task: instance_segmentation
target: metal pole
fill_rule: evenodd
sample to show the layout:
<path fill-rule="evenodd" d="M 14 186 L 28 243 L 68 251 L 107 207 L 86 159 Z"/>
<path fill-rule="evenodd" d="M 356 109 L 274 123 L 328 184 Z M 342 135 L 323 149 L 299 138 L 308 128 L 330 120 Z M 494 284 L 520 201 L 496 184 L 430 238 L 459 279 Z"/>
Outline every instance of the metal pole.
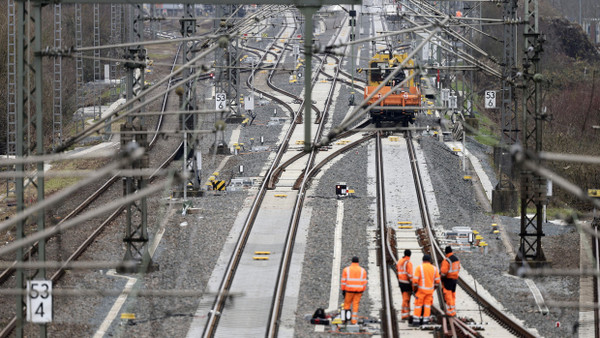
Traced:
<path fill-rule="evenodd" d="M 36 148 L 37 155 L 44 155 L 44 129 L 43 118 L 44 112 L 42 106 L 42 83 L 42 57 L 39 53 L 41 49 L 42 25 L 41 4 L 37 2 L 34 6 L 33 16 L 35 21 L 34 44 L 34 61 L 35 83 L 36 120 Z M 37 163 L 37 203 L 42 203 L 44 199 L 44 162 L 42 161 Z M 41 209 L 37 216 L 37 231 L 42 232 L 45 228 L 45 210 Z M 44 263 L 46 258 L 45 255 L 45 239 L 40 239 L 38 243 L 38 261 Z M 47 335 L 47 328 L 45 323 L 39 325 L 39 338 L 45 338 Z M 41 267 L 38 271 L 37 279 L 46 280 L 46 269 Z M 60 5 L 54 5 L 59 7 L 59 16 L 60 14 Z"/>
<path fill-rule="evenodd" d="M 355 51 L 355 44 L 351 44 L 351 81 L 352 85 L 351 86 L 350 105 L 353 106 L 355 105 L 355 96 L 354 98 L 355 90 L 355 86 L 354 88 L 355 80 L 355 56 L 356 58 Z M 350 13 L 351 27 L 351 32 L 350 41 L 355 41 L 356 12 L 354 6 L 352 4 Z"/>
<path fill-rule="evenodd" d="M 52 144 L 53 150 L 62 143 L 62 74 L 62 56 L 54 56 L 53 81 L 53 121 Z M 61 4 L 54 4 L 54 47 L 58 49 L 62 47 L 62 27 Z"/>
<path fill-rule="evenodd" d="M 187 170 L 187 144 L 188 146 L 187 132 L 187 130 L 184 125 L 183 142 L 184 149 L 183 164 L 183 172 L 185 173 Z M 183 207 L 185 210 L 185 202 L 187 202 L 187 184 L 188 183 L 184 182 L 183 191 L 183 202 L 184 202 Z"/>
<path fill-rule="evenodd" d="M 311 120 L 312 100 L 311 96 L 312 86 L 312 51 L 313 29 L 313 16 L 320 7 L 299 7 L 299 9 L 305 18 L 304 28 L 305 34 L 304 46 L 305 54 L 305 75 L 304 73 L 305 92 L 304 109 L 305 113 L 304 120 L 305 131 L 304 152 L 311 152 Z"/>
<path fill-rule="evenodd" d="M 24 37 L 24 31 L 29 23 L 25 15 L 25 9 L 26 3 L 23 1 L 16 1 L 16 8 L 17 33 L 16 42 L 16 108 L 17 114 L 16 131 L 17 135 L 16 140 L 16 148 L 15 155 L 20 158 L 24 156 L 24 152 L 25 146 L 24 141 L 24 118 L 25 114 L 24 99 L 24 74 L 25 70 L 24 63 L 25 58 Z M 24 209 L 24 179 L 21 175 L 15 178 L 16 208 L 16 213 L 21 213 Z M 23 338 L 23 295 L 16 295 L 16 338 Z M 24 272 L 22 268 L 16 269 L 16 288 L 24 289 Z M 16 240 L 18 241 L 24 238 L 24 220 L 19 220 L 16 225 Z M 20 264 L 23 260 L 23 248 L 19 247 L 16 252 L 16 259 Z M 24 164 L 18 164 L 14 166 L 17 172 L 24 172 Z"/>
<path fill-rule="evenodd" d="M 7 156 L 15 156 L 16 152 L 17 125 L 16 86 L 16 35 L 17 25 L 15 1 L 13 0 L 8 0 L 7 6 L 8 11 L 7 16 L 7 86 L 7 129 L 6 152 Z M 14 178 L 7 178 L 6 183 L 6 195 L 8 196 L 10 192 L 10 187 L 14 185 Z"/>
<path fill-rule="evenodd" d="M 524 36 L 525 42 L 524 49 L 525 55 L 523 63 L 523 97 L 522 105 L 523 113 L 522 142 L 525 151 L 529 150 L 538 152 L 542 150 L 542 129 L 543 117 L 540 112 L 541 100 L 541 87 L 542 77 L 539 63 L 543 40 L 539 32 L 539 13 L 537 0 L 526 0 L 525 5 L 525 19 Z M 522 170 L 521 175 L 521 225 L 519 250 L 514 264 L 511 264 L 511 272 L 517 271 L 514 269 L 524 264 L 534 267 L 540 267 L 548 264 L 543 252 L 541 240 L 543 236 L 542 210 L 543 202 L 546 198 L 545 179 L 530 170 Z M 535 208 L 534 215 L 528 214 L 528 208 Z M 541 165 L 538 158 L 536 164 Z"/>

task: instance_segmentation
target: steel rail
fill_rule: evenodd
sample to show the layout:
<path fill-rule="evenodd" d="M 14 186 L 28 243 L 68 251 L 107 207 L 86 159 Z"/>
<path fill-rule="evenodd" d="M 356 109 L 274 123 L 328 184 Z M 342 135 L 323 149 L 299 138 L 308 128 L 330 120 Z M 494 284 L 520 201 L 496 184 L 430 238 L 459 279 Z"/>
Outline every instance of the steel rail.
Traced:
<path fill-rule="evenodd" d="M 269 87 L 283 94 L 291 97 L 297 100 L 302 101 L 299 109 L 302 111 L 304 107 L 305 101 L 303 97 L 298 96 L 276 87 L 272 83 L 272 78 L 274 74 L 274 68 L 269 74 L 267 83 Z M 316 105 L 311 102 L 311 107 L 319 117 L 321 115 L 321 111 L 316 107 Z M 318 78 L 318 71 L 312 80 L 311 78 L 312 84 L 311 88 L 314 88 L 314 84 L 315 84 Z M 285 47 L 278 46 L 284 51 L 289 43 L 289 39 L 285 42 Z M 321 61 L 321 64 L 316 68 L 321 69 L 323 66 L 323 61 Z M 276 64 L 279 64 L 279 61 L 283 58 L 279 58 Z M 302 113 L 297 116 L 302 117 Z M 297 123 L 302 123 L 300 119 Z M 283 57 L 283 51 L 282 54 Z"/>
<path fill-rule="evenodd" d="M 429 247 L 424 249 L 425 253 L 429 253 L 432 257 L 435 265 L 439 266 L 438 261 L 445 256 L 441 247 L 433 234 L 431 227 L 432 223 L 425 196 L 425 191 L 422 183 L 420 170 L 417 161 L 416 154 L 412 140 L 411 131 L 407 131 L 407 141 L 410 159 L 412 166 L 413 175 L 417 189 L 418 200 L 421 210 L 421 217 L 425 228 L 429 238 Z M 480 303 L 484 311 L 501 325 L 505 327 L 514 334 L 519 337 L 533 338 L 535 336 L 528 331 L 525 327 L 513 320 L 480 295 L 459 276 L 458 285 L 477 302 Z M 468 334 L 470 328 L 457 320 L 452 320 L 450 324 L 462 331 L 464 334 Z M 445 309 L 445 305 L 441 288 L 437 288 L 438 300 L 441 306 L 441 309 Z M 443 313 L 439 309 L 441 316 Z"/>
<path fill-rule="evenodd" d="M 270 177 L 281 160 L 287 148 L 286 144 L 288 143 L 294 129 L 292 125 L 284 137 L 283 145 L 278 149 L 277 153 L 262 182 L 258 192 L 251 206 L 227 266 L 222 280 L 211 308 L 208 312 L 207 322 L 202 337 L 213 337 L 218 326 L 220 314 L 225 305 L 233 279 L 247 241 L 267 190 L 267 185 Z M 278 36 L 282 35 L 286 27 L 279 32 Z M 292 115 L 294 114 L 292 109 Z"/>
<path fill-rule="evenodd" d="M 373 133 L 347 145 L 330 155 L 316 165 L 312 165 L 316 152 L 314 147 L 311 153 L 311 159 L 306 167 L 311 167 L 307 174 L 305 175 L 298 194 L 294 208 L 294 211 L 288 232 L 278 275 L 272 308 L 266 337 L 277 337 L 280 323 L 279 319 L 281 314 L 290 264 L 293 253 L 295 238 L 299 223 L 306 192 L 308 185 L 314 176 L 319 172 L 322 167 L 332 159 L 361 144 L 367 140 L 373 137 Z"/>
<path fill-rule="evenodd" d="M 376 182 L 377 218 L 377 230 L 379 234 L 378 256 L 382 297 L 382 305 L 381 330 L 384 337 L 399 337 L 397 326 L 396 311 L 393 305 L 393 301 L 389 270 L 387 263 L 388 232 L 387 226 L 385 202 L 385 186 L 383 166 L 383 153 L 381 137 L 383 132 L 377 132 L 376 140 L 375 144 L 376 148 L 375 154 Z"/>
<path fill-rule="evenodd" d="M 303 173 L 300 175 L 303 177 L 295 203 L 294 210 L 286 238 L 285 244 L 276 283 L 266 336 L 269 337 L 277 337 L 280 323 L 280 319 L 287 282 L 295 240 L 298 228 L 303 205 L 308 184 L 314 175 L 318 170 L 314 169 L 318 148 L 313 147 Z M 325 110 L 313 138 L 315 141 L 319 139 L 323 133 L 326 122 L 328 109 L 331 105 L 326 105 Z M 318 68 L 314 77 L 314 82 L 318 77 Z M 312 121 L 304 121 L 304 123 L 312 123 Z M 319 70 L 324 65 L 322 61 Z M 341 30 L 336 33 L 340 34 Z M 329 95 L 333 95 L 331 91 Z"/>

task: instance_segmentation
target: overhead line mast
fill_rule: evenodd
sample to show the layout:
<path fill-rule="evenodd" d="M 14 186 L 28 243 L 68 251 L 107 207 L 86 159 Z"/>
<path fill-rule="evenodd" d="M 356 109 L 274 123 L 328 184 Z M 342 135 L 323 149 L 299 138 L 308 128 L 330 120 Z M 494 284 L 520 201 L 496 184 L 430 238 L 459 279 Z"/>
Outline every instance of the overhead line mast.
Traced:
<path fill-rule="evenodd" d="M 524 54 L 522 80 L 523 97 L 522 108 L 523 112 L 522 141 L 523 150 L 526 154 L 534 151 L 538 153 L 542 151 L 542 141 L 543 123 L 547 116 L 541 112 L 542 87 L 543 77 L 541 73 L 539 61 L 543 48 L 544 37 L 539 33 L 539 21 L 538 0 L 525 0 Z M 551 264 L 546 259 L 543 251 L 541 239 L 544 235 L 543 230 L 543 207 L 546 202 L 547 180 L 531 170 L 525 168 L 521 169 L 521 225 L 519 249 L 515 261 L 511 263 L 510 271 L 514 273 L 520 266 L 543 267 Z M 536 165 L 541 167 L 541 160 L 536 156 Z"/>
<path fill-rule="evenodd" d="M 492 193 L 492 212 L 507 212 L 516 213 L 517 209 L 517 192 L 512 181 L 515 177 L 517 173 L 513 166 L 510 156 L 509 147 L 519 141 L 519 134 L 517 114 L 516 80 L 517 68 L 517 51 L 516 47 L 517 35 L 517 0 L 507 0 L 504 4 L 503 14 L 504 24 L 503 44 L 504 44 L 502 67 L 503 72 L 502 81 L 502 89 L 499 96 L 501 100 L 501 123 L 502 131 L 500 145 L 494 148 L 494 161 L 499 168 L 498 183 Z"/>

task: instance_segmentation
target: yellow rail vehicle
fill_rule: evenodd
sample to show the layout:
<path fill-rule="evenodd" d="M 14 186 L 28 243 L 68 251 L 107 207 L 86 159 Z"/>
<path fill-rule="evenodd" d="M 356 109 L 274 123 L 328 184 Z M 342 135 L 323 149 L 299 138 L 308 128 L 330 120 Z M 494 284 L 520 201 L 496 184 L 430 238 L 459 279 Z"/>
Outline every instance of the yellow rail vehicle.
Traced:
<path fill-rule="evenodd" d="M 406 68 L 399 72 L 392 78 L 387 81 L 384 86 L 366 103 L 365 108 L 374 103 L 384 96 L 385 98 L 370 110 L 369 113 L 372 121 L 378 126 L 383 122 L 401 122 L 403 127 L 407 127 L 409 123 L 413 123 L 416 115 L 421 105 L 421 90 L 415 83 L 414 79 L 410 78 L 414 72 L 414 60 L 408 60 L 404 66 Z M 379 85 L 407 58 L 407 54 L 394 54 L 388 51 L 383 51 L 374 55 L 369 64 L 367 71 L 367 87 L 365 87 L 364 96 L 365 99 L 374 92 Z"/>

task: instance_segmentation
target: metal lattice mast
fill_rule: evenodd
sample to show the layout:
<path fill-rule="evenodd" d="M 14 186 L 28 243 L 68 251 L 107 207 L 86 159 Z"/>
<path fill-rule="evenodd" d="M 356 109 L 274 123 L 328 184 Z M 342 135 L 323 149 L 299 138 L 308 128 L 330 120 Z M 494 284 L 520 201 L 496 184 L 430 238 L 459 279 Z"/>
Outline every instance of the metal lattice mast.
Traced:
<path fill-rule="evenodd" d="M 15 51 L 16 63 L 16 112 L 15 145 L 15 156 L 22 157 L 25 155 L 25 147 L 24 132 L 26 115 L 25 110 L 28 92 L 25 87 L 25 71 L 28 75 L 29 68 L 24 65 L 26 60 L 25 53 L 27 50 L 28 39 L 26 37 L 26 32 L 30 22 L 30 19 L 25 8 L 26 3 L 20 1 L 16 3 L 16 47 Z M 24 298 L 21 294 L 16 297 L 16 308 L 17 320 L 15 333 L 17 338 L 23 337 L 23 316 Z M 16 177 L 15 181 L 16 213 L 24 211 L 24 177 Z M 16 288 L 24 289 L 24 273 L 23 269 L 17 269 L 15 274 Z M 24 221 L 20 220 L 16 225 L 15 241 L 24 238 Z M 20 263 L 23 259 L 23 248 L 19 247 L 16 252 L 16 260 Z M 25 168 L 23 164 L 16 164 L 15 171 L 19 173 L 23 173 Z"/>
<path fill-rule="evenodd" d="M 84 72 L 82 54 L 81 52 L 77 52 L 75 60 L 76 72 L 76 111 L 80 112 L 77 116 L 81 122 L 81 128 L 84 129 L 85 123 L 84 111 L 83 110 L 84 106 L 83 81 Z M 75 12 L 75 45 L 76 49 L 82 48 L 82 29 L 81 4 L 75 4 L 74 10 Z M 79 123 L 76 123 L 76 128 L 78 132 L 79 129 Z"/>
<path fill-rule="evenodd" d="M 110 34 L 110 38 L 111 44 L 116 44 L 120 42 L 120 31 L 117 30 L 117 23 L 120 19 L 118 14 L 117 9 L 120 5 L 115 4 L 111 4 Z M 117 75 L 117 66 L 115 61 L 110 61 L 110 91 L 110 97 L 113 102 L 118 98 Z M 118 56 L 115 48 L 110 54 L 114 58 L 118 57 Z"/>
<path fill-rule="evenodd" d="M 142 198 L 126 205 L 126 229 L 123 241 L 127 246 L 123 261 L 133 261 L 140 263 L 137 268 L 125 268 L 117 270 L 121 272 L 136 272 L 140 270 L 148 272 L 159 268 L 152 263 L 148 250 L 147 211 L 147 197 Z M 146 58 L 145 51 L 140 44 L 128 48 L 128 58 L 139 63 L 127 63 L 127 101 L 134 100 L 138 92 L 143 89 L 144 81 L 144 65 L 138 62 L 145 62 Z M 143 119 L 138 116 L 130 116 L 125 124 L 121 125 L 121 148 L 123 152 L 127 147 L 136 146 L 147 149 L 148 145 L 146 130 Z M 143 12 L 141 4 L 130 6 L 128 42 L 142 42 L 144 29 L 142 16 Z M 145 188 L 147 182 L 143 176 L 124 177 L 123 195 L 127 196 Z M 149 167 L 147 151 L 141 158 L 133 162 L 127 169 L 141 169 Z"/>
<path fill-rule="evenodd" d="M 151 19 L 150 23 L 151 35 L 151 39 L 156 41 L 157 37 L 157 27 L 156 12 L 156 4 L 151 4 L 150 7 L 150 15 Z"/>
<path fill-rule="evenodd" d="M 63 127 L 62 120 L 62 56 L 54 56 L 53 79 L 53 122 L 52 145 L 54 150 L 55 148 L 62 143 L 62 131 Z M 62 45 L 62 27 L 61 8 L 61 4 L 54 4 L 54 48 L 58 51 Z"/>
<path fill-rule="evenodd" d="M 16 92 L 16 21 L 15 4 L 14 0 L 8 0 L 7 9 L 7 135 L 6 152 L 7 156 L 16 156 L 17 121 Z M 10 191 L 10 187 L 15 185 L 14 179 L 8 177 L 6 187 L 6 194 L 8 195 Z"/>
<path fill-rule="evenodd" d="M 34 34 L 33 39 L 34 71 L 33 69 L 35 86 L 32 95 L 35 101 L 35 112 L 36 154 L 40 156 L 45 154 L 44 141 L 44 125 L 44 113 L 42 105 L 43 84 L 42 75 L 42 58 L 41 54 L 42 46 L 42 3 L 33 5 Z M 37 203 L 43 203 L 45 194 L 44 169 L 44 161 L 36 162 L 36 171 Z M 45 250 L 46 239 L 39 239 L 38 246 L 37 258 L 39 262 L 45 262 L 46 257 Z M 37 231 L 42 233 L 45 229 L 45 209 L 42 209 L 37 215 Z M 45 268 L 39 268 L 34 278 L 44 280 L 46 279 L 46 272 Z M 39 325 L 39 336 L 45 338 L 47 335 L 46 324 Z"/>
<path fill-rule="evenodd" d="M 94 98 L 95 99 L 94 110 L 94 118 L 101 118 L 101 110 L 98 92 L 97 87 L 99 84 L 101 77 L 101 67 L 99 58 L 100 56 L 100 49 L 94 49 L 93 55 L 94 83 L 93 87 L 96 94 Z M 100 27 L 99 8 L 99 4 L 93 4 L 93 29 L 94 31 L 93 35 L 94 39 L 93 41 L 94 47 L 100 47 Z M 98 116 L 96 116 L 96 106 L 98 109 Z"/>
<path fill-rule="evenodd" d="M 235 109 L 239 106 L 238 93 L 239 73 L 237 69 L 239 57 L 239 52 L 236 44 L 228 43 L 226 47 L 217 49 L 215 55 L 217 68 L 215 71 L 215 89 L 217 93 L 226 93 L 226 104 L 232 116 L 236 116 L 240 112 Z M 234 11 L 235 5 L 215 5 L 217 18 L 215 22 L 217 30 L 226 30 L 228 25 L 230 24 L 227 20 Z"/>
<path fill-rule="evenodd" d="M 184 200 L 187 199 L 187 193 L 190 186 L 197 192 L 200 188 L 200 168 L 197 161 L 201 159 L 201 154 L 197 148 L 198 147 L 195 135 L 189 131 L 196 129 L 198 123 L 196 114 L 183 114 L 181 117 L 182 130 L 184 131 L 184 171 L 191 171 L 190 176 L 184 183 L 183 190 Z M 185 9 L 184 18 L 180 19 L 181 29 L 181 33 L 183 37 L 190 37 L 195 35 L 196 29 L 195 6 L 192 4 L 185 4 Z M 196 80 L 191 80 L 185 83 L 184 101 L 182 110 L 187 111 L 197 110 Z M 186 44 L 183 45 L 183 64 L 190 62 L 195 56 L 195 44 Z M 184 79 L 192 75 L 197 71 L 192 67 L 187 67 L 184 72 Z"/>
<path fill-rule="evenodd" d="M 468 71 L 467 73 L 463 72 L 463 82 L 465 87 L 464 96 L 463 108 L 466 116 L 470 117 L 474 117 L 474 87 L 474 71 Z M 479 2 L 471 3 L 463 2 L 463 17 L 480 18 L 481 16 L 481 3 Z M 465 28 L 465 35 L 470 37 L 470 41 L 474 42 L 474 33 L 473 24 Z M 473 49 L 465 46 L 465 51 L 468 55 L 473 56 Z M 470 33 L 466 33 L 467 28 Z"/>
<path fill-rule="evenodd" d="M 504 45 L 504 50 L 502 64 L 502 90 L 500 94 L 501 123 L 502 129 L 501 141 L 499 146 L 494 148 L 495 154 L 495 162 L 499 168 L 498 183 L 492 193 L 492 212 L 516 212 L 517 208 L 517 192 L 512 182 L 515 175 L 510 154 L 508 150 L 511 145 L 517 143 L 519 139 L 518 129 L 516 87 L 515 83 L 517 71 L 517 28 L 516 24 L 517 20 L 517 0 L 508 0 L 504 5 L 503 15 L 504 25 L 503 41 Z"/>
<path fill-rule="evenodd" d="M 115 31 L 116 30 L 117 37 L 116 43 L 122 43 L 125 35 L 124 28 L 123 20 L 124 22 L 124 12 L 122 4 L 118 4 L 116 8 L 116 14 L 117 18 Z M 115 79 L 118 79 L 119 94 L 123 96 L 125 95 L 125 86 L 122 80 L 122 71 L 124 67 L 120 66 L 121 67 L 116 67 L 116 75 Z M 115 52 L 120 59 L 122 56 L 119 52 L 118 48 Z"/>
<path fill-rule="evenodd" d="M 16 140 L 15 155 L 20 158 L 27 156 L 28 147 L 31 137 L 29 130 L 34 129 L 36 133 L 36 150 L 39 155 L 44 155 L 44 132 L 43 128 L 42 91 L 41 20 L 41 4 L 21 1 L 16 1 L 16 37 L 15 41 L 16 79 Z M 21 213 L 25 210 L 24 187 L 25 178 L 19 175 L 15 180 L 16 202 L 16 212 Z M 23 312 L 24 304 L 22 295 L 17 295 L 16 300 L 16 311 L 17 315 L 16 328 L 16 334 L 18 338 L 23 337 Z M 44 196 L 43 162 L 38 162 L 36 167 L 37 171 L 37 203 L 43 202 Z M 16 272 L 16 288 L 24 289 L 25 275 L 23 269 L 18 268 Z M 22 240 L 25 236 L 24 229 L 25 221 L 19 220 L 16 225 L 16 240 Z M 37 231 L 44 231 L 45 224 L 44 209 L 37 213 Z M 38 260 L 42 262 L 45 260 L 45 240 L 41 239 L 38 244 Z M 19 247 L 16 251 L 16 260 L 21 263 L 23 259 L 23 247 Z M 18 173 L 25 173 L 25 164 L 18 164 L 14 166 Z M 45 279 L 45 269 L 39 269 L 36 278 Z M 45 325 L 40 325 L 40 336 L 44 337 L 46 333 Z M 32 118 L 35 112 L 36 118 Z"/>
<path fill-rule="evenodd" d="M 530 151 L 540 152 L 542 148 L 542 127 L 543 117 L 541 113 L 541 87 L 542 77 L 539 67 L 539 63 L 543 40 L 539 32 L 538 0 L 526 0 L 525 5 L 524 49 L 525 55 L 523 62 L 523 112 L 522 141 L 525 152 Z M 526 264 L 537 267 L 548 264 L 543 252 L 541 239 L 544 235 L 542 225 L 543 206 L 546 198 L 546 180 L 529 170 L 521 170 L 521 226 L 519 251 L 515 260 L 517 265 Z M 528 210 L 535 210 L 533 214 L 528 214 Z"/>
<path fill-rule="evenodd" d="M 502 130 L 502 145 L 509 146 L 519 141 L 517 117 L 517 102 L 515 90 L 515 83 L 517 71 L 517 53 L 516 44 L 517 28 L 516 24 L 517 20 L 517 0 L 508 0 L 504 5 L 504 11 L 503 16 L 505 21 L 503 38 L 504 42 L 503 65 L 503 74 L 501 102 Z"/>

